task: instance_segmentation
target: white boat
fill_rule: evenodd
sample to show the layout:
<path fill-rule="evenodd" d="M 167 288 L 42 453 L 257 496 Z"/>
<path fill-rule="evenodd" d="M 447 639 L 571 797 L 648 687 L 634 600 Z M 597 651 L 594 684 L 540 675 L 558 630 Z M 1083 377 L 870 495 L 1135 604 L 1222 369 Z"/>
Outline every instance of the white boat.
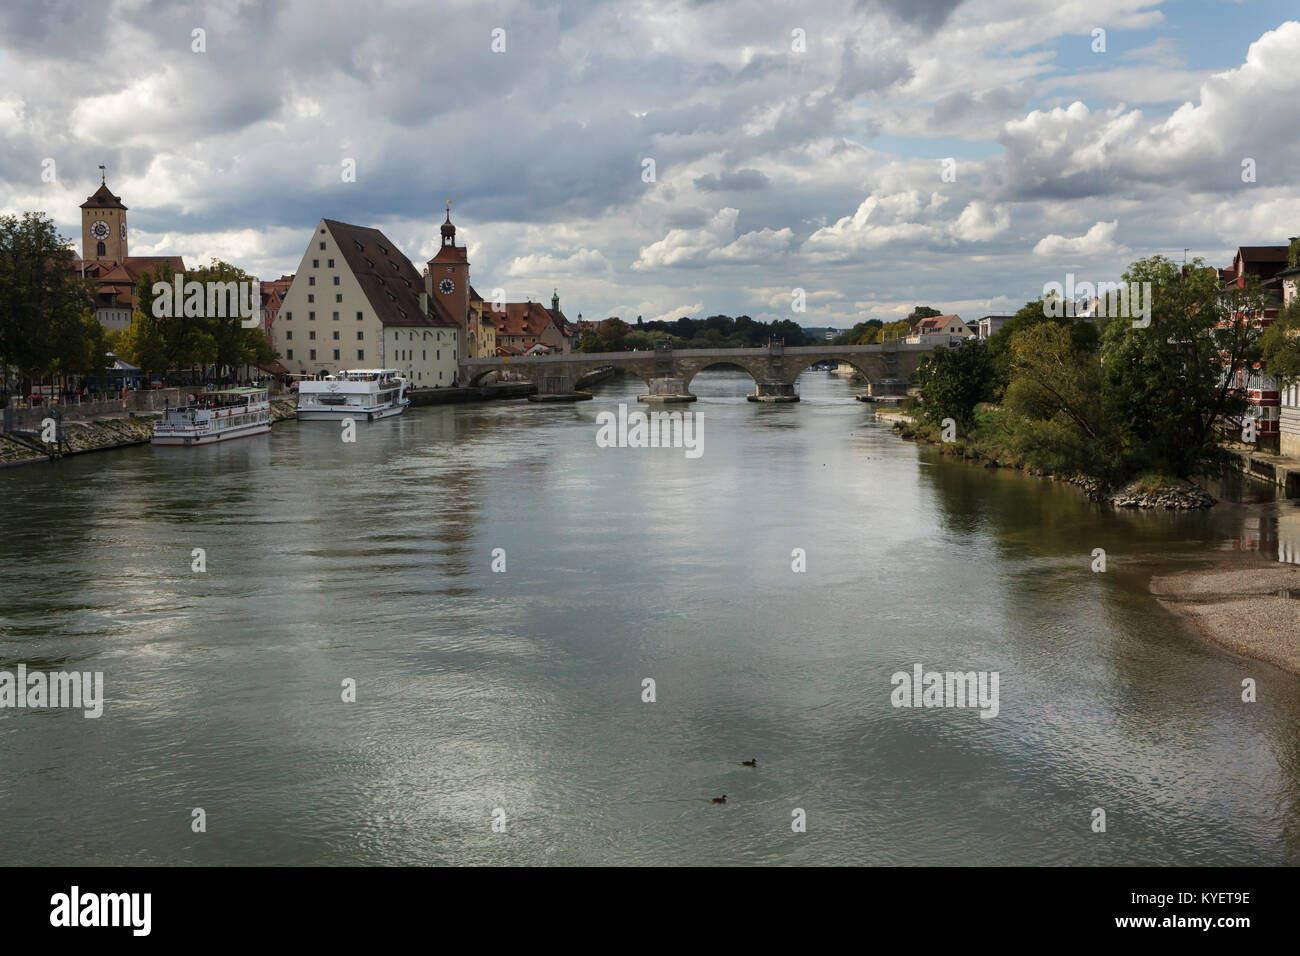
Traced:
<path fill-rule="evenodd" d="M 299 420 L 341 420 L 347 418 L 374 420 L 401 414 L 411 402 L 405 395 L 407 381 L 394 369 L 353 369 L 319 380 L 304 380 L 299 383 L 298 390 L 297 416 Z"/>
<path fill-rule="evenodd" d="M 161 419 L 155 424 L 151 445 L 201 445 L 268 432 L 271 427 L 270 406 L 267 388 L 235 388 L 198 393 L 185 405 L 165 409 Z"/>

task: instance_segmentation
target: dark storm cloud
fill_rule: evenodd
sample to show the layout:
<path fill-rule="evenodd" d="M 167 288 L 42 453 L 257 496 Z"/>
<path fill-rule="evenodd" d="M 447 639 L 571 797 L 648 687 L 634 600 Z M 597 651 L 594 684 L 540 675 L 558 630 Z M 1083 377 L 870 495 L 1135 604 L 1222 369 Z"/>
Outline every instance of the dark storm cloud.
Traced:
<path fill-rule="evenodd" d="M 929 29 L 933 29 L 942 25 L 963 0 L 859 0 L 859 7 L 869 9 L 883 9 L 897 19 Z"/>
<path fill-rule="evenodd" d="M 733 172 L 725 171 L 718 174 L 709 174 L 698 177 L 694 180 L 695 187 L 710 192 L 723 191 L 760 189 L 766 187 L 770 182 L 769 178 L 760 171 L 752 169 L 744 169 Z"/>

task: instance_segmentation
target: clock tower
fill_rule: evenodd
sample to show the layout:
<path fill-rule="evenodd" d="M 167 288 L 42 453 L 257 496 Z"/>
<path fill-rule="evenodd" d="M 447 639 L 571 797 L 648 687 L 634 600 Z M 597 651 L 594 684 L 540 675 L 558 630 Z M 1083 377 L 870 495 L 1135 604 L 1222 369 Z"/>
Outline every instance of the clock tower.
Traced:
<path fill-rule="evenodd" d="M 469 307 L 469 267 L 466 248 L 455 244 L 456 227 L 450 222 L 450 201 L 447 201 L 446 221 L 440 227 L 441 245 L 437 254 L 427 262 L 427 290 L 458 327 L 458 357 L 467 359 Z"/>
<path fill-rule="evenodd" d="M 101 187 L 81 205 L 82 215 L 82 258 L 90 260 L 110 260 L 121 262 L 128 256 L 126 209 L 118 196 L 113 195 L 108 189 L 101 171 Z"/>

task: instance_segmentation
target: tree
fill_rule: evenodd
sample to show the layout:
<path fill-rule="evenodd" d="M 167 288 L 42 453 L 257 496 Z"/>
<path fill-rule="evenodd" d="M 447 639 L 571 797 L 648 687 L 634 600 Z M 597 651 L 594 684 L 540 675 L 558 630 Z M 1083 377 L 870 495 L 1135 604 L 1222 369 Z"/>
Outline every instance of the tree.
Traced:
<path fill-rule="evenodd" d="M 1281 311 L 1276 321 L 1261 335 L 1259 346 L 1269 374 L 1275 376 L 1284 386 L 1300 382 L 1300 298 Z"/>
<path fill-rule="evenodd" d="M 129 328 L 123 331 L 118 347 L 114 349 L 115 353 L 126 362 L 139 368 L 145 373 L 162 373 L 168 371 L 167 345 L 163 332 L 163 323 L 168 320 L 155 318 L 151 313 L 135 311 Z"/>
<path fill-rule="evenodd" d="M 1098 474 L 1108 473 L 1116 462 L 1108 453 L 1108 438 L 1101 394 L 1102 372 L 1099 358 L 1092 349 L 1078 345 L 1069 327 L 1050 322 L 1033 324 L 1015 333 L 1010 343 L 1009 382 L 1003 395 L 999 417 L 1016 453 L 1036 466 L 1054 472 Z"/>
<path fill-rule="evenodd" d="M 1043 298 L 1025 303 L 996 333 L 988 338 L 990 354 L 996 372 L 996 386 L 999 391 L 1007 386 L 1010 376 L 1010 365 L 1013 359 L 1012 341 L 1021 331 L 1045 324 L 1050 324 L 1069 329 L 1072 347 L 1079 352 L 1095 350 L 1099 342 L 1100 332 L 1092 320 L 1063 315 L 1055 317 Z"/>
<path fill-rule="evenodd" d="M 1260 359 L 1260 330 L 1255 320 L 1267 303 L 1258 282 L 1249 281 L 1245 290 L 1221 290 L 1216 272 L 1198 260 L 1185 269 L 1161 255 L 1133 263 L 1123 277 L 1126 282 L 1151 282 L 1151 320 L 1145 328 L 1126 318 L 1112 318 L 1103 336 L 1102 353 L 1104 407 L 1120 459 L 1131 470 L 1154 470 L 1180 478 L 1226 470 L 1234 458 L 1218 443 L 1217 429 L 1223 421 L 1243 416 L 1249 404 L 1236 384 L 1238 374 Z"/>
<path fill-rule="evenodd" d="M 937 426 L 946 418 L 953 418 L 965 433 L 974 426 L 976 406 L 993 398 L 993 371 L 986 344 L 978 340 L 950 348 L 936 348 L 922 363 L 916 375 L 921 402 L 919 410 L 922 419 Z"/>
<path fill-rule="evenodd" d="M 102 364 L 102 330 L 90 311 L 91 293 L 88 284 L 75 275 L 69 239 L 58 235 L 53 221 L 40 212 L 28 212 L 20 216 L 0 216 L 0 367 L 14 367 L 30 388 L 30 381 L 56 375 L 83 374 L 97 365 L 92 351 L 100 348 Z"/>

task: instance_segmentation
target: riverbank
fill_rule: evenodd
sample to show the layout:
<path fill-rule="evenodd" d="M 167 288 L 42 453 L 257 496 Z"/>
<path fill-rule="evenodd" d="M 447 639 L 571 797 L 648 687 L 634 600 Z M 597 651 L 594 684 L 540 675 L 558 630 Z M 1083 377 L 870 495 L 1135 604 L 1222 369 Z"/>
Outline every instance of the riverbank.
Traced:
<path fill-rule="evenodd" d="M 877 420 L 892 422 L 892 427 L 903 439 L 914 439 L 934 446 L 940 454 L 954 456 L 987 468 L 1011 468 L 1032 476 L 1071 484 L 1085 493 L 1091 500 L 1121 508 L 1181 510 L 1196 510 L 1213 507 L 1218 500 L 1194 483 L 1177 479 L 1141 477 L 1116 488 L 1097 478 L 1084 475 L 1056 475 L 1029 466 L 1023 461 L 1002 458 L 968 439 L 942 441 L 937 430 L 902 412 L 876 412 Z"/>
<path fill-rule="evenodd" d="M 1200 635 L 1210 642 L 1247 657 L 1265 661 L 1293 674 L 1300 675 L 1300 567 L 1276 563 L 1257 557 L 1238 557 L 1212 567 L 1153 577 L 1148 587 L 1160 604 L 1187 620 Z"/>
<path fill-rule="evenodd" d="M 62 457 L 149 443 L 152 436 L 153 426 L 159 415 L 140 415 L 126 418 L 107 418 L 90 421 L 63 421 L 64 440 L 61 453 Z M 51 458 L 40 450 L 39 442 L 31 438 L 0 432 L 0 467 L 5 467 L 49 462 Z M 292 399 L 281 398 L 271 401 L 272 424 L 296 416 L 296 402 Z"/>

